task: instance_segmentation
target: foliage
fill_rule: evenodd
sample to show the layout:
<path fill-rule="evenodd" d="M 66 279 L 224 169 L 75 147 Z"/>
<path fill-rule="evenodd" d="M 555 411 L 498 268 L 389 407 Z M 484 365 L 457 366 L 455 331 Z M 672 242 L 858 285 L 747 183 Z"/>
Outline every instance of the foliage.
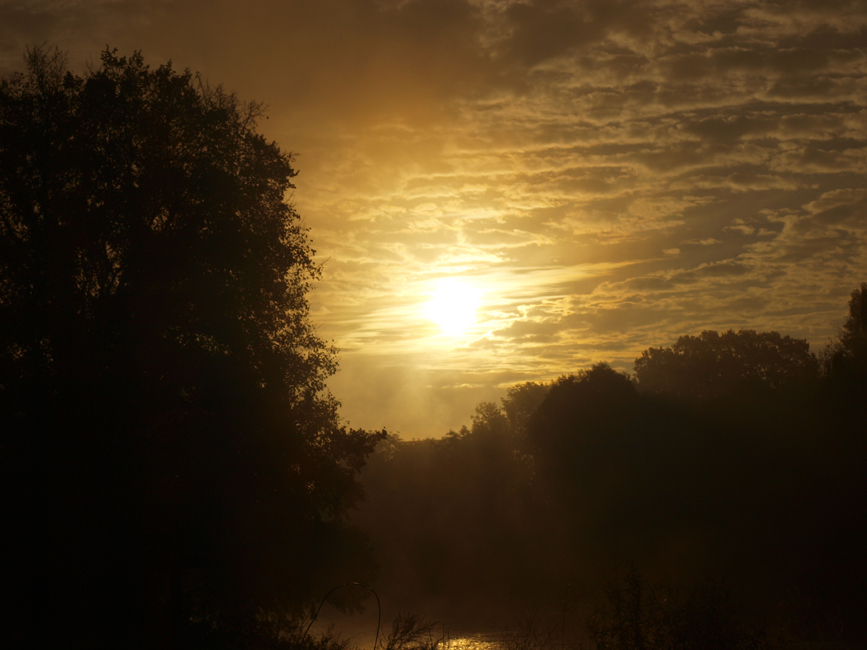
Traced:
<path fill-rule="evenodd" d="M 513 431 L 519 436 L 524 436 L 526 425 L 530 418 L 548 393 L 550 386 L 534 382 L 527 382 L 508 387 L 506 397 L 502 399 L 502 409 Z"/>
<path fill-rule="evenodd" d="M 593 650 L 677 650 L 686 648 L 700 650 L 763 650 L 769 648 L 764 630 L 753 627 L 744 619 L 730 592 L 719 584 L 706 582 L 690 590 L 685 596 L 670 587 L 657 586 L 649 589 L 645 587 L 641 576 L 633 565 L 625 575 L 616 579 L 606 591 L 606 600 L 587 621 Z"/>
<path fill-rule="evenodd" d="M 177 645 L 185 650 L 316 650 L 357 650 L 348 639 L 342 638 L 331 628 L 319 635 L 314 637 L 306 633 L 308 618 L 290 612 L 266 611 L 260 610 L 244 628 L 217 626 L 206 620 L 196 620 L 186 627 Z"/>
<path fill-rule="evenodd" d="M 848 305 L 848 314 L 836 337 L 826 347 L 822 353 L 822 363 L 826 376 L 838 383 L 845 382 L 863 387 L 867 382 L 867 283 L 862 283 L 859 288 L 852 291 Z"/>
<path fill-rule="evenodd" d="M 626 406 L 634 402 L 637 396 L 635 388 L 627 375 L 614 370 L 607 363 L 598 363 L 587 370 L 583 370 L 575 374 L 561 377 L 553 384 L 542 402 L 527 422 L 527 436 L 538 457 L 548 463 L 571 462 L 570 450 L 578 441 L 577 436 L 571 435 L 572 423 L 580 422 L 581 427 L 588 429 L 599 427 L 607 428 L 619 426 L 619 417 L 627 412 Z"/>
<path fill-rule="evenodd" d="M 434 633 L 437 623 L 417 614 L 409 613 L 399 613 L 394 620 L 390 632 L 386 635 L 385 639 L 380 641 L 379 647 L 383 650 L 436 650 L 437 646 L 443 641 L 442 637 L 435 637 Z"/>
<path fill-rule="evenodd" d="M 139 53 L 127 58 L 105 50 L 100 67 L 80 76 L 70 73 L 60 52 L 37 48 L 26 53 L 27 71 L 0 81 L 0 402 L 5 541 L 23 562 L 12 582 L 21 590 L 20 609 L 45 608 L 67 624 L 68 634 L 134 636 L 143 628 L 178 626 L 192 613 L 213 622 L 250 617 L 257 607 L 286 602 L 302 603 L 318 576 L 351 548 L 365 548 L 343 517 L 363 494 L 354 477 L 381 436 L 344 428 L 339 422 L 336 400 L 324 391 L 324 380 L 336 370 L 335 351 L 318 337 L 308 314 L 307 291 L 319 274 L 302 221 L 286 198 L 296 173 L 290 156 L 255 130 L 261 109 L 168 64 L 150 70 Z M 343 567 L 364 572 L 361 555 Z"/>
<path fill-rule="evenodd" d="M 709 330 L 698 336 L 682 336 L 671 346 L 659 348 L 647 348 L 635 362 L 635 373 L 639 388 L 645 392 L 662 393 L 681 398 L 706 399 L 760 394 L 764 396 L 770 391 L 785 391 L 812 387 L 818 379 L 818 361 L 810 351 L 806 340 L 783 336 L 776 332 L 756 332 L 752 330 L 727 331 L 722 334 Z"/>

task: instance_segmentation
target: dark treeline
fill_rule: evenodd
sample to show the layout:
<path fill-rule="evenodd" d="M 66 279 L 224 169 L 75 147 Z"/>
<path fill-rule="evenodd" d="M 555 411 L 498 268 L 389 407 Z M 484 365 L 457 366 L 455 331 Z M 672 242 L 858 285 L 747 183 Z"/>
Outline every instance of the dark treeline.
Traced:
<path fill-rule="evenodd" d="M 862 639 L 867 577 L 865 507 L 867 503 L 867 449 L 863 413 L 867 375 L 867 330 L 864 317 L 867 283 L 852 294 L 847 319 L 838 336 L 816 357 L 807 342 L 772 332 L 732 331 L 680 337 L 672 346 L 648 349 L 636 360 L 633 378 L 602 363 L 544 385 L 529 383 L 511 388 L 500 404 L 480 403 L 470 425 L 436 440 L 403 441 L 394 436 L 381 444 L 362 474 L 369 498 L 355 519 L 370 532 L 381 566 L 381 584 L 407 601 L 453 616 L 458 612 L 476 616 L 555 603 L 563 597 L 597 599 L 618 567 L 633 564 L 650 583 L 687 587 L 709 579 L 723 581 L 755 614 L 803 628 L 799 634 Z"/>

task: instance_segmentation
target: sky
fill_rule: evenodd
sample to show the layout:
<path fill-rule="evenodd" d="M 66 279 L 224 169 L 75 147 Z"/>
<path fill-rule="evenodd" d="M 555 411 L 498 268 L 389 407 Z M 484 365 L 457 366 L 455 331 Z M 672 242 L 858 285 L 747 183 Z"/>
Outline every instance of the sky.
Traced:
<path fill-rule="evenodd" d="M 311 316 L 323 338 L 339 347 L 340 372 L 329 382 L 351 427 L 385 428 L 406 438 L 438 436 L 468 423 L 478 401 L 498 401 L 517 382 L 551 380 L 601 361 L 628 372 L 641 352 L 708 329 L 774 330 L 807 340 L 819 351 L 842 323 L 849 295 L 867 276 L 867 3 L 824 0 L 766 2 L 483 0 L 0 0 L 0 75 L 23 69 L 24 47 L 46 43 L 67 52 L 71 69 L 94 67 L 107 44 L 125 55 L 139 49 L 153 68 L 169 60 L 268 108 L 259 130 L 296 156 L 296 190 L 290 198 L 307 226 L 323 276 L 311 294 Z"/>

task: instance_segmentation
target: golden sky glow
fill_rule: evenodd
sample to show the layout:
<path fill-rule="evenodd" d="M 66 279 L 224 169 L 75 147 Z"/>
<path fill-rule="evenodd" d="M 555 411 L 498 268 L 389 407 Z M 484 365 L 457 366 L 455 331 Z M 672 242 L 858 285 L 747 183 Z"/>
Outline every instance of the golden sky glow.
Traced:
<path fill-rule="evenodd" d="M 799 2 L 418 0 L 125 1 L 53 2 L 11 1 L 0 4 L 0 71 L 19 69 L 25 44 L 56 43 L 69 52 L 71 66 L 84 67 L 108 43 L 126 53 L 139 48 L 152 66 L 170 60 L 269 107 L 260 129 L 298 155 L 295 204 L 309 226 L 324 278 L 311 297 L 321 334 L 341 347 L 341 371 L 331 385 L 352 425 L 393 429 L 408 437 L 439 435 L 466 422 L 478 400 L 499 398 L 511 382 L 549 379 L 603 360 L 628 371 L 641 350 L 708 329 L 775 329 L 823 345 L 841 322 L 849 292 L 867 277 L 867 6 L 862 2 L 808 1 Z M 439 282 L 454 277 L 481 292 L 471 321 L 451 337 L 424 311 Z"/>

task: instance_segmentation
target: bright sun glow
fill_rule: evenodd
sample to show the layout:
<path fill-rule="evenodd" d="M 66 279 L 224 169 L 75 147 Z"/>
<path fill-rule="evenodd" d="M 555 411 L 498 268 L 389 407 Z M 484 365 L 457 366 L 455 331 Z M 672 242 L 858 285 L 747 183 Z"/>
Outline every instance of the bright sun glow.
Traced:
<path fill-rule="evenodd" d="M 425 308 L 425 315 L 441 327 L 443 333 L 452 336 L 461 334 L 476 322 L 476 312 L 480 303 L 480 292 L 462 281 L 455 279 L 446 279 L 439 282 Z"/>

